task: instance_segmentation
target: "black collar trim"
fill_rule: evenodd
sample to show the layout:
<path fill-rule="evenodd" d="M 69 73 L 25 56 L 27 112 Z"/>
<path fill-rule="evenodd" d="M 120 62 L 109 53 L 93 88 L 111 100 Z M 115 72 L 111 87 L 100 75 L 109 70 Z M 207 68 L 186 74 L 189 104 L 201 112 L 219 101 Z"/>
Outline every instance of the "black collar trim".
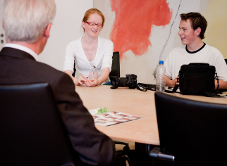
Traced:
<path fill-rule="evenodd" d="M 187 49 L 187 45 L 186 44 L 186 48 L 185 46 L 187 52 L 191 54 L 197 53 L 198 52 L 204 48 L 206 44 L 204 42 L 204 45 L 202 47 L 195 51 L 192 51 L 192 52 Z"/>

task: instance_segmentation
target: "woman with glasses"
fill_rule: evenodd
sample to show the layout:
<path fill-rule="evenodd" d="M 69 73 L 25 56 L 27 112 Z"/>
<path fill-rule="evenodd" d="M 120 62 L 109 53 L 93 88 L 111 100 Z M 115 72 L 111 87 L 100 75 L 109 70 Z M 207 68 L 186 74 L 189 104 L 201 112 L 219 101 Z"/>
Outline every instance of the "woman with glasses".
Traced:
<path fill-rule="evenodd" d="M 103 27 L 105 20 L 105 18 L 101 11 L 95 8 L 91 8 L 85 12 L 82 22 L 82 27 L 84 31 L 84 36 L 76 40 L 71 42 L 67 45 L 66 50 L 64 64 L 64 72 L 68 74 L 73 80 L 76 85 L 84 85 L 89 87 L 93 87 L 97 85 L 103 84 L 109 80 L 108 78 L 110 70 L 112 65 L 113 45 L 112 41 L 102 38 L 98 36 Z M 76 70 L 75 77 L 72 76 L 74 65 L 74 59 L 75 61 L 75 68 Z"/>

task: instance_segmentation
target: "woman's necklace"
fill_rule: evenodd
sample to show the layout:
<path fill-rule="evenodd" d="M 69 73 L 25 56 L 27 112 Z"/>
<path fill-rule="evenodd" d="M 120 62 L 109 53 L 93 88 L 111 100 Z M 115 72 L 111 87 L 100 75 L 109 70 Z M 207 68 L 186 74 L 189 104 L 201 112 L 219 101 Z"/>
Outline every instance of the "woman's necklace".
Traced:
<path fill-rule="evenodd" d="M 97 40 L 91 43 L 89 43 L 89 44 L 84 41 L 84 46 L 86 47 L 88 48 L 86 48 L 89 54 L 91 54 L 95 48 L 97 48 L 98 41 Z"/>
<path fill-rule="evenodd" d="M 91 46 L 87 48 L 88 50 L 89 55 L 90 54 L 94 51 L 93 50 L 97 48 L 97 43 L 92 44 Z"/>
<path fill-rule="evenodd" d="M 95 58 L 98 45 L 98 40 L 95 41 L 94 39 L 92 42 L 86 42 L 85 38 L 82 38 L 82 45 L 86 56 L 89 61 L 95 60 L 93 59 Z"/>

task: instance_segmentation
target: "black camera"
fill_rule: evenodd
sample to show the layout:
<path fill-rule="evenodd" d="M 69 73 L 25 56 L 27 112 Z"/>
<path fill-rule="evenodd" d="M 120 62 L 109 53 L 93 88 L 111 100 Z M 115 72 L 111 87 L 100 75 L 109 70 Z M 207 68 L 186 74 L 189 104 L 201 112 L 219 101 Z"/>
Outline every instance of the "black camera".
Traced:
<path fill-rule="evenodd" d="M 112 87 L 111 88 L 111 89 L 115 89 L 119 87 L 129 87 L 131 89 L 135 89 L 137 86 L 137 75 L 131 74 L 126 74 L 126 77 L 122 77 L 120 78 L 116 76 L 111 76 L 110 78 Z"/>

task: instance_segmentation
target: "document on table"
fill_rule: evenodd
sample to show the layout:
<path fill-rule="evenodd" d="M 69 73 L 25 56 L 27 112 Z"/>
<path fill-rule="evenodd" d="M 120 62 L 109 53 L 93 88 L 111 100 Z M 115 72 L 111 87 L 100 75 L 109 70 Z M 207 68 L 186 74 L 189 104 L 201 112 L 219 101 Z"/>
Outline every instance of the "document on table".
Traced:
<path fill-rule="evenodd" d="M 131 115 L 116 111 L 109 111 L 105 113 L 97 114 L 97 113 L 100 108 L 95 108 L 97 109 L 90 109 L 89 111 L 93 117 L 94 121 L 96 125 L 109 126 L 115 125 L 118 124 L 132 121 L 140 119 L 144 118 L 143 117 Z"/>

